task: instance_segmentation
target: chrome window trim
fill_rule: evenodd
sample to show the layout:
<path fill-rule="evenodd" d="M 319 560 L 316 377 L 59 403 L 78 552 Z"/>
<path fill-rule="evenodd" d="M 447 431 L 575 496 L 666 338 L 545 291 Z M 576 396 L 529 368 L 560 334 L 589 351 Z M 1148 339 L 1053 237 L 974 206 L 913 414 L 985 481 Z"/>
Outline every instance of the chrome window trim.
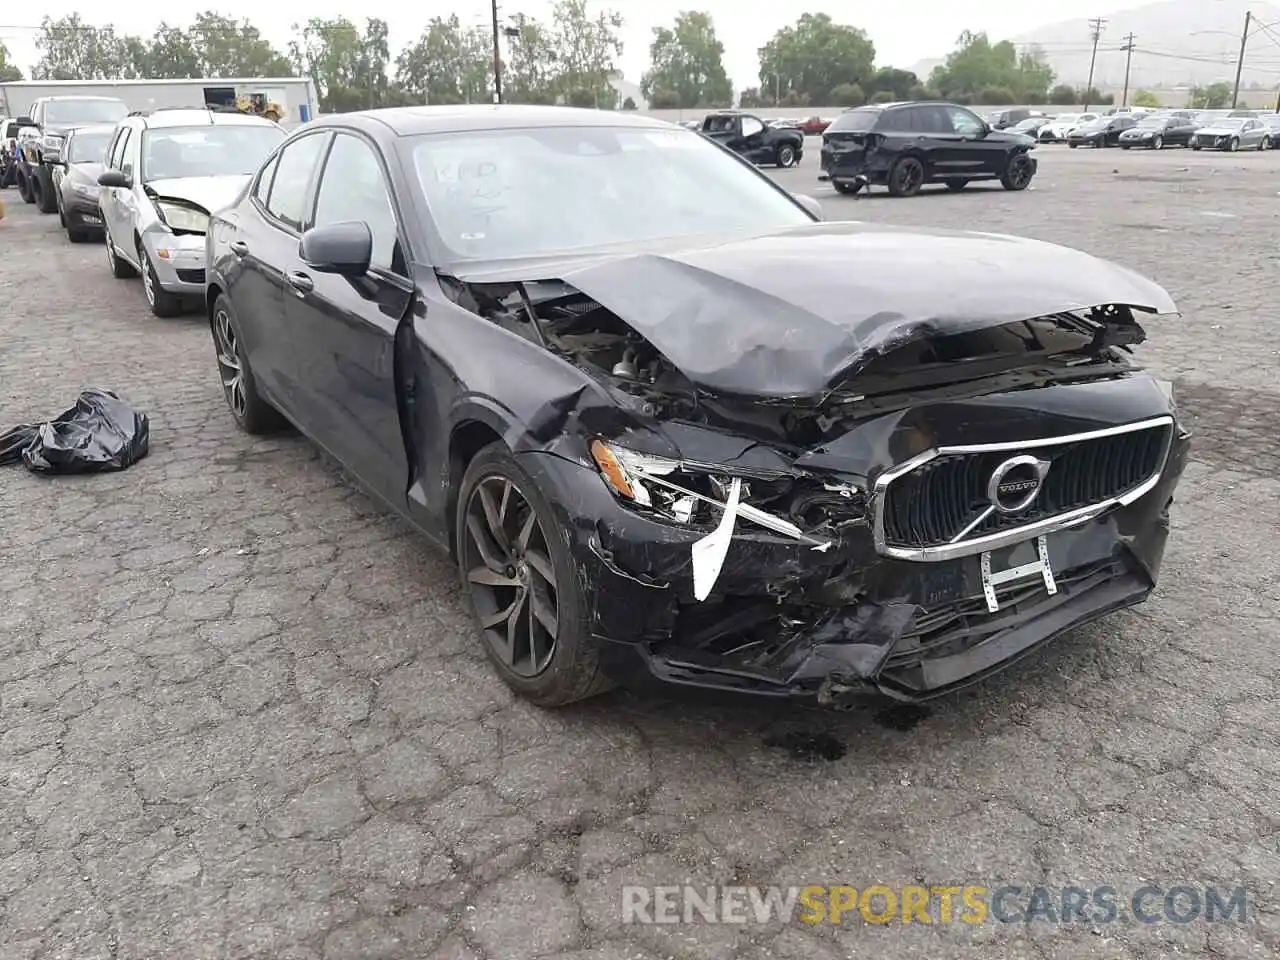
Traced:
<path fill-rule="evenodd" d="M 1174 416 L 1164 415 L 1133 423 L 1081 433 L 1026 441 L 934 447 L 887 470 L 874 483 L 873 535 L 877 553 L 890 558 L 923 562 L 941 562 L 997 549 L 1088 522 L 1117 507 L 1131 504 L 1154 488 L 1163 474 L 1171 451 L 1175 425 Z M 892 482 L 940 456 L 962 454 L 1021 451 L 1137 432 L 1166 427 L 1165 442 L 1154 471 L 1146 480 L 1115 497 L 1015 528 L 960 542 L 926 547 L 898 547 L 887 544 L 884 527 L 885 493 Z"/>

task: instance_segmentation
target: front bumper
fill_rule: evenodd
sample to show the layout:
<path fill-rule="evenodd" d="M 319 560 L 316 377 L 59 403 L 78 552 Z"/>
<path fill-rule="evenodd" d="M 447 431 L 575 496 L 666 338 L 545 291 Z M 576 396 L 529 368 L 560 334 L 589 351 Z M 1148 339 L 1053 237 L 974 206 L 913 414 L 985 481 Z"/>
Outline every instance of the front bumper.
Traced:
<path fill-rule="evenodd" d="M 144 233 L 144 245 L 155 269 L 160 286 L 167 292 L 183 296 L 203 296 L 206 288 L 206 239 L 204 235 L 179 235 L 158 231 Z"/>
<path fill-rule="evenodd" d="M 693 596 L 690 545 L 706 534 L 641 516 L 615 501 L 592 467 L 545 453 L 522 454 L 524 465 L 553 503 L 575 505 L 558 517 L 584 584 L 592 633 L 599 645 L 602 667 L 623 686 L 806 701 L 837 708 L 868 700 L 919 702 L 941 696 L 992 675 L 1069 630 L 1146 599 L 1155 586 L 1168 532 L 1168 508 L 1185 462 L 1188 440 L 1178 433 L 1158 484 L 1145 496 L 1086 525 L 1049 534 L 1045 542 L 1056 593 L 1038 576 L 997 586 L 998 612 L 989 612 L 980 556 L 928 563 L 889 559 L 876 552 L 869 526 L 854 523 L 842 531 L 839 544 L 825 552 L 758 528 L 739 525 L 713 595 L 700 604 Z M 990 570 L 1001 571 L 1036 561 L 1036 542 L 1026 541 L 990 553 Z"/>

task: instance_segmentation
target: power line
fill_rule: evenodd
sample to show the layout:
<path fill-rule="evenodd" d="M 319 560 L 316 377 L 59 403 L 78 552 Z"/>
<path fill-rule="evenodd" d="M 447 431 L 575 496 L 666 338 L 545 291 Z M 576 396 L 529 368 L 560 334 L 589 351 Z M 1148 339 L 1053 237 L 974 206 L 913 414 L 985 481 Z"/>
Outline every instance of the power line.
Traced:
<path fill-rule="evenodd" d="M 1092 87 L 1097 54 L 1098 43 L 1104 27 L 1107 22 L 1105 18 L 1098 17 L 1089 20 L 1092 43 L 1092 48 L 1088 78 L 1084 98 L 1084 109 L 1087 113 L 1089 107 L 1089 99 Z"/>

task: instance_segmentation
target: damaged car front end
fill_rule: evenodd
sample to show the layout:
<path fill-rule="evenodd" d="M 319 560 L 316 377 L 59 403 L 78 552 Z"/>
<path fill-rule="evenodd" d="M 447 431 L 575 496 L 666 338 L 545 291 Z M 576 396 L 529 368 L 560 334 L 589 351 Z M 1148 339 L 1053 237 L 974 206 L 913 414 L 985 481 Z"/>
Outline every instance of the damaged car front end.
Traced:
<path fill-rule="evenodd" d="M 544 706 L 573 702 L 615 683 L 847 705 L 867 697 L 925 701 L 990 675 L 1073 628 L 1142 601 L 1154 590 L 1189 441 L 1170 388 L 1135 364 L 1131 350 L 1146 337 L 1137 317 L 1177 313 L 1167 292 L 1126 268 L 1051 244 L 993 234 L 821 222 L 803 203 L 700 137 L 655 121 L 564 108 L 385 110 L 316 121 L 281 149 L 353 130 L 380 154 L 396 223 L 345 207 L 340 223 L 311 222 L 277 265 L 296 290 L 277 311 L 234 249 L 266 250 L 279 229 L 247 196 L 217 222 L 211 243 L 210 321 L 231 414 L 252 433 L 282 413 L 454 558 L 488 658 L 513 690 Z M 371 266 L 374 230 L 382 230 L 383 266 Z"/>
<path fill-rule="evenodd" d="M 579 402 L 549 450 L 524 457 L 553 504 L 588 592 L 592 633 L 611 674 L 625 683 L 651 682 L 847 705 L 871 695 L 905 702 L 932 698 L 987 676 L 1070 629 L 1145 599 L 1155 585 L 1168 527 L 1168 510 L 1186 455 L 1188 436 L 1177 420 L 1170 388 L 1134 367 L 1128 349 L 1144 337 L 1134 312 L 1174 312 L 1165 292 L 1118 267 L 1058 248 L 1004 238 L 830 224 L 693 252 L 614 258 L 522 282 L 524 302 L 547 346 L 603 382 L 635 416 L 618 432 L 592 432 L 590 407 Z M 987 269 L 1038 275 L 1052 260 L 1065 277 L 1047 297 L 1038 283 L 1026 304 L 994 291 Z M 785 277 L 766 268 L 777 246 L 808 246 Z M 930 281 L 924 266 L 963 246 L 968 253 Z M 864 265 L 869 280 L 849 281 L 843 257 Z M 480 271 L 472 289 L 497 282 Z"/>

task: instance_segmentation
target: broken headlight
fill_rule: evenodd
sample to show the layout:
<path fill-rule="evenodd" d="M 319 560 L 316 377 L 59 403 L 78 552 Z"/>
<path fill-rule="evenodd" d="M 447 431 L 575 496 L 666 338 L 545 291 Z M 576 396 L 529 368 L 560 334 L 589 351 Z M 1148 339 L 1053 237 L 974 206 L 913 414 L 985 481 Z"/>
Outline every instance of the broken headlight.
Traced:
<path fill-rule="evenodd" d="M 720 513 L 716 506 L 726 499 L 731 481 L 728 471 L 720 473 L 713 468 L 692 467 L 683 462 L 641 453 L 596 439 L 591 445 L 592 456 L 604 480 L 616 496 L 636 506 L 653 510 L 667 519 L 683 524 L 695 522 L 714 522 Z M 744 500 L 749 496 L 749 487 L 744 483 L 741 495 Z"/>

